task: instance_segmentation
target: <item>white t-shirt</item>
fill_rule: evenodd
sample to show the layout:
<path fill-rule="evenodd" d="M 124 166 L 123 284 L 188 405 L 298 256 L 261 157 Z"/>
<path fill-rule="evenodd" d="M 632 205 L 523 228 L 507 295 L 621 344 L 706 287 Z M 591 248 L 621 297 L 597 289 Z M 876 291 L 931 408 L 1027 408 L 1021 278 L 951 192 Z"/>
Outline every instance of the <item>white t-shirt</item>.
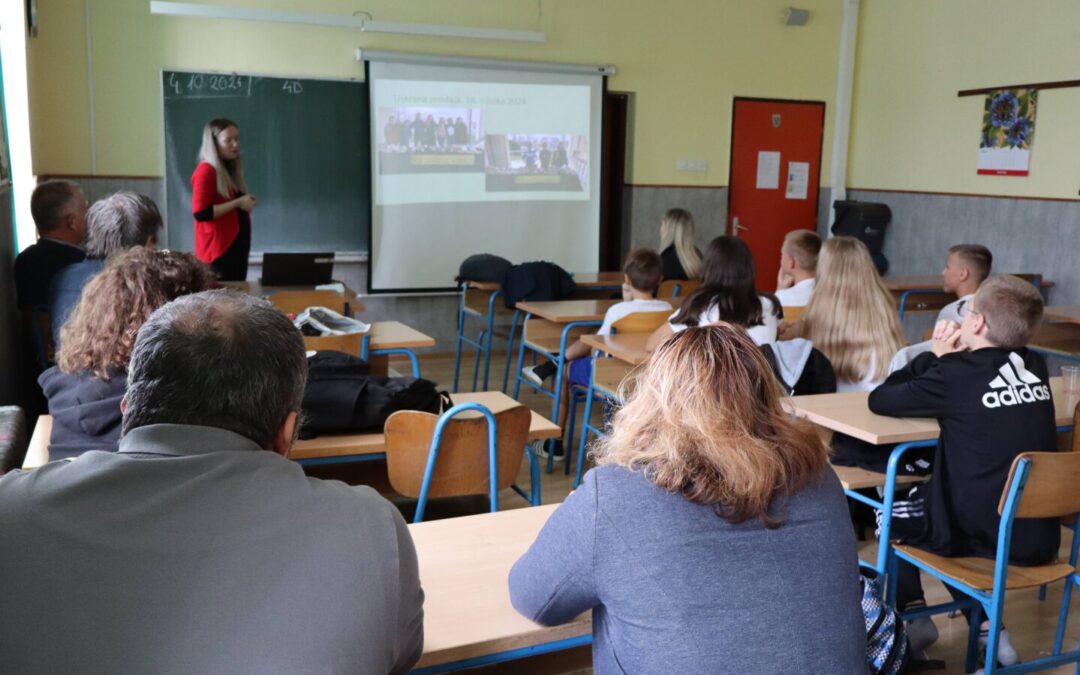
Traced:
<path fill-rule="evenodd" d="M 763 296 L 758 296 L 761 302 L 763 317 L 763 324 L 746 329 L 755 344 L 762 345 L 776 341 L 779 320 L 774 313 L 775 309 L 771 300 Z M 718 305 L 713 304 L 706 311 L 698 316 L 698 326 L 723 320 L 720 316 Z M 671 323 L 669 318 L 669 324 L 675 332 L 681 332 L 688 327 L 684 324 L 677 324 Z M 674 318 L 675 314 L 670 317 Z"/>
<path fill-rule="evenodd" d="M 612 331 L 612 324 L 630 314 L 641 312 L 671 311 L 672 307 L 667 301 L 655 299 L 636 299 L 618 303 L 609 308 L 605 314 L 604 321 L 597 333 L 601 335 L 610 335 Z"/>
<path fill-rule="evenodd" d="M 938 314 L 937 321 L 947 320 L 962 324 L 962 318 L 959 313 L 959 307 L 961 303 L 970 303 L 975 294 L 971 294 L 962 297 L 942 308 Z"/>
<path fill-rule="evenodd" d="M 786 289 L 778 290 L 775 294 L 783 307 L 805 307 L 809 302 L 815 286 L 815 278 L 810 278 L 799 282 Z"/>

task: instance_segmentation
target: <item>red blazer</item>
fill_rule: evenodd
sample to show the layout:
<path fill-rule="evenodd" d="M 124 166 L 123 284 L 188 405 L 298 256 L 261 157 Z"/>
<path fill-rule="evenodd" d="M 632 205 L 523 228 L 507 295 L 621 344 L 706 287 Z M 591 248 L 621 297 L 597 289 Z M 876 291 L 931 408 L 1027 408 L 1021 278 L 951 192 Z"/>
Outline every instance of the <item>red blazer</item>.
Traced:
<path fill-rule="evenodd" d="M 224 254 L 236 239 L 239 232 L 239 210 L 235 209 L 215 220 L 194 221 L 195 241 L 195 257 L 206 263 L 212 262 Z M 231 189 L 229 197 L 223 197 L 218 193 L 216 171 L 212 165 L 204 162 L 198 165 L 191 178 L 192 192 L 192 211 L 193 215 L 210 207 L 230 201 L 235 198 L 235 191 Z"/>

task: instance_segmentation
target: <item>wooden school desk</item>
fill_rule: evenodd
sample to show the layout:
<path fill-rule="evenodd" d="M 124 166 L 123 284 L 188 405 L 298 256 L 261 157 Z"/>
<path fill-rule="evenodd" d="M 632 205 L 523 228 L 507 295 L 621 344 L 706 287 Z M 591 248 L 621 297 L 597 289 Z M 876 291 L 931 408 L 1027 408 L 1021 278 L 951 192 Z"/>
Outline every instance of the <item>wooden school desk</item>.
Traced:
<path fill-rule="evenodd" d="M 885 475 L 859 469 L 850 472 L 848 467 L 834 467 L 844 483 L 845 492 L 851 498 L 883 511 L 875 570 L 884 574 L 888 546 L 881 543 L 889 540 L 892 506 L 895 487 L 906 482 L 915 482 L 917 478 L 896 476 L 903 452 L 914 447 L 930 447 L 935 445 L 940 434 L 940 427 L 934 418 L 898 418 L 876 415 L 868 409 L 869 392 L 846 392 L 842 393 L 787 397 L 783 404 L 796 415 L 834 432 L 841 432 L 875 445 L 899 444 L 890 455 Z M 1059 432 L 1068 431 L 1071 427 L 1073 412 L 1077 402 L 1075 398 L 1070 400 L 1064 395 L 1062 377 L 1050 378 L 1050 384 L 1055 405 L 1055 417 Z M 883 501 L 877 501 L 855 492 L 866 487 L 884 487 Z"/>
<path fill-rule="evenodd" d="M 492 341 L 496 317 L 500 315 L 512 316 L 511 329 L 507 337 L 507 353 L 502 390 L 507 390 L 509 372 L 512 361 L 514 334 L 520 315 L 518 311 L 508 309 L 497 300 L 501 297 L 501 283 L 463 280 L 459 283 L 461 288 L 455 354 L 455 368 L 453 391 L 459 390 L 462 344 L 472 347 L 476 350 L 474 364 L 472 390 L 477 389 L 481 353 L 484 357 L 484 374 L 481 389 L 488 390 Z M 622 272 L 600 272 L 596 273 L 580 273 L 572 275 L 576 285 L 580 289 L 591 292 L 620 290 L 624 276 Z M 475 340 L 465 334 L 465 321 L 468 316 L 480 321 L 483 327 Z"/>
<path fill-rule="evenodd" d="M 648 359 L 649 353 L 644 349 L 650 333 L 619 333 L 611 335 L 604 336 L 593 334 L 587 334 L 581 338 L 583 342 L 594 349 L 631 365 L 640 365 Z"/>
<path fill-rule="evenodd" d="M 420 377 L 420 368 L 418 359 L 413 349 L 429 347 L 434 347 L 436 343 L 435 339 L 398 321 L 379 321 L 371 323 L 371 329 L 362 339 L 360 357 L 370 362 L 372 374 L 386 375 L 388 368 L 388 357 L 395 354 L 406 356 L 410 361 L 413 377 Z"/>
<path fill-rule="evenodd" d="M 522 338 L 520 342 L 515 376 L 514 399 L 519 397 L 521 384 L 524 380 L 521 370 L 524 365 L 525 350 L 528 349 L 555 362 L 557 367 L 554 391 L 548 390 L 526 381 L 527 386 L 553 399 L 551 420 L 557 421 L 561 392 L 561 383 L 566 362 L 564 355 L 567 346 L 577 338 L 602 324 L 604 315 L 610 307 L 622 300 L 569 300 L 549 302 L 517 302 L 517 309 L 525 314 Z"/>
<path fill-rule="evenodd" d="M 909 298 L 920 295 L 929 295 L 938 296 L 937 302 L 926 302 L 924 307 L 917 304 L 911 308 L 912 311 L 935 310 L 956 299 L 956 295 L 944 293 L 942 286 L 943 280 L 940 274 L 931 275 L 886 276 L 881 278 L 885 288 L 892 293 L 898 304 L 901 321 L 903 319 Z M 1045 300 L 1048 290 L 1054 286 L 1054 282 L 1046 281 L 1041 274 L 1017 274 L 1037 285 Z"/>
<path fill-rule="evenodd" d="M 344 434 L 326 434 L 313 439 L 296 441 L 289 458 L 304 464 L 314 464 L 349 461 L 367 461 L 385 459 L 385 436 L 380 432 Z M 53 421 L 50 415 L 42 415 L 38 419 L 22 468 L 31 469 L 49 462 L 48 447 Z M 475 392 L 475 393 L 453 395 L 454 403 L 476 402 L 484 405 L 496 413 L 519 404 L 500 392 Z M 555 424 L 533 411 L 529 434 L 529 440 L 559 437 L 561 430 Z M 467 416 L 478 414 L 469 412 L 462 415 Z"/>
<path fill-rule="evenodd" d="M 590 644 L 591 640 L 591 613 L 587 612 L 567 624 L 544 628 L 521 616 L 511 607 L 507 577 L 512 566 L 535 540 L 540 530 L 557 506 L 548 505 L 408 525 L 416 548 L 421 582 L 425 593 L 423 654 L 413 673 L 425 675 L 473 667 Z"/>
<path fill-rule="evenodd" d="M 257 297 L 266 297 L 278 292 L 289 291 L 312 291 L 319 290 L 313 285 L 289 286 L 264 286 L 258 281 L 224 281 L 219 283 L 223 287 L 241 291 Z M 342 294 L 346 304 L 346 313 L 350 315 L 365 310 L 364 305 L 357 300 L 358 294 L 348 286 L 340 282 L 331 282 L 340 285 L 344 289 Z"/>
<path fill-rule="evenodd" d="M 1044 309 L 1043 318 L 1045 322 L 1038 327 L 1029 344 L 1030 348 L 1041 353 L 1073 361 L 1080 361 L 1080 306 L 1049 306 Z"/>

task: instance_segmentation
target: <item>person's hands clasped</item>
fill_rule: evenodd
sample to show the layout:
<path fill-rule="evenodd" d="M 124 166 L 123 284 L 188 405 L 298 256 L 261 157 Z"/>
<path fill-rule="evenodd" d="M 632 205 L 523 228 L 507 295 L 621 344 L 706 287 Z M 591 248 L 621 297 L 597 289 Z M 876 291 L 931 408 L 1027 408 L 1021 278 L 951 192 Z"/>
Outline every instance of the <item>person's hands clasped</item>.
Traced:
<path fill-rule="evenodd" d="M 936 322 L 932 338 L 932 350 L 935 355 L 940 357 L 946 354 L 966 350 L 961 341 L 961 330 L 960 325 L 955 322 L 946 320 Z"/>
<path fill-rule="evenodd" d="M 776 290 L 782 290 L 790 288 L 794 283 L 794 279 L 791 275 L 787 273 L 782 268 L 778 271 Z"/>
<path fill-rule="evenodd" d="M 253 210 L 257 204 L 257 199 L 254 195 L 246 194 L 241 196 L 237 200 L 237 207 L 245 211 L 249 212 Z"/>

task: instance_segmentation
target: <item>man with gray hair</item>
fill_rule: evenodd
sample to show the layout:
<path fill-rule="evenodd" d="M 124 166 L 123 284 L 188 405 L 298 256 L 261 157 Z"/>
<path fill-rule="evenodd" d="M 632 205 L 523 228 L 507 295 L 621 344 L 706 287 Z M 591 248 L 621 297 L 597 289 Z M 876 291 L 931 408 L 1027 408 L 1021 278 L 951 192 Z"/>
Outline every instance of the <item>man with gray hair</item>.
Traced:
<path fill-rule="evenodd" d="M 138 246 L 156 247 L 158 233 L 162 226 L 162 218 L 157 206 L 150 197 L 127 191 L 119 191 L 95 202 L 86 213 L 86 260 L 64 267 L 53 279 L 49 293 L 49 303 L 54 344 L 58 347 L 60 331 L 80 297 L 83 288 L 90 278 L 102 270 L 106 259 L 113 254 Z"/>
<path fill-rule="evenodd" d="M 408 671 L 421 655 L 423 611 L 415 548 L 400 513 L 371 489 L 306 477 L 299 466 L 285 459 L 295 438 L 307 369 L 302 339 L 289 320 L 265 301 L 230 291 L 220 290 L 186 296 L 159 308 L 139 330 L 130 364 L 119 453 L 91 451 L 72 461 L 53 462 L 32 472 L 14 471 L 0 478 L 0 570 L 0 661 L 9 672 L 401 673 Z"/>

